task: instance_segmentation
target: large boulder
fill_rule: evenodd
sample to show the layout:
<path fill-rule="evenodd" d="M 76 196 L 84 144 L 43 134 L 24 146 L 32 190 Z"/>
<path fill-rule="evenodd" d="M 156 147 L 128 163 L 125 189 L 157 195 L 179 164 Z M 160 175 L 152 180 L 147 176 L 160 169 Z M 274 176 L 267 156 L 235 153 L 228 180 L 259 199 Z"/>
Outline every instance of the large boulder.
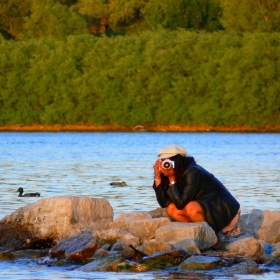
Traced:
<path fill-rule="evenodd" d="M 113 210 L 108 201 L 104 199 L 92 198 L 64 197 L 52 197 L 54 198 L 43 199 L 33 204 L 20 208 L 10 215 L 4 217 L 0 223 L 0 241 L 2 246 L 6 248 L 20 249 L 41 248 L 48 248 L 55 245 L 55 240 L 60 238 L 69 232 L 73 235 L 85 231 L 91 231 L 108 229 L 113 219 Z"/>
<path fill-rule="evenodd" d="M 205 222 L 193 223 L 189 223 L 171 222 L 164 226 L 159 228 L 155 232 L 155 240 L 158 242 L 164 242 L 168 243 L 173 244 L 177 241 L 188 238 L 194 240 L 200 250 L 203 249 L 207 249 L 211 247 L 216 244 L 218 240 L 216 235 L 213 229 Z"/>
<path fill-rule="evenodd" d="M 248 214 L 240 219 L 240 225 L 242 233 L 246 234 L 247 233 L 253 235 L 260 240 L 264 240 L 267 244 L 274 244 L 280 241 L 280 211 L 271 211 L 267 210 L 263 211 L 258 209 L 253 209 L 250 214 Z"/>

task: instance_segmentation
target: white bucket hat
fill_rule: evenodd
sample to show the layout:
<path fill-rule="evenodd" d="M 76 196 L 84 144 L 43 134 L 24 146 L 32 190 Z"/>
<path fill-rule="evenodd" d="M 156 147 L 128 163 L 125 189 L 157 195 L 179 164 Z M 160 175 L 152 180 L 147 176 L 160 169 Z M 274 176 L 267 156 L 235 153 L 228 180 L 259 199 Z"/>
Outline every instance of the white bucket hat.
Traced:
<path fill-rule="evenodd" d="M 170 145 L 160 150 L 157 154 L 159 158 L 167 158 L 180 154 L 182 156 L 186 156 L 187 154 L 187 152 L 183 147 L 173 144 Z"/>

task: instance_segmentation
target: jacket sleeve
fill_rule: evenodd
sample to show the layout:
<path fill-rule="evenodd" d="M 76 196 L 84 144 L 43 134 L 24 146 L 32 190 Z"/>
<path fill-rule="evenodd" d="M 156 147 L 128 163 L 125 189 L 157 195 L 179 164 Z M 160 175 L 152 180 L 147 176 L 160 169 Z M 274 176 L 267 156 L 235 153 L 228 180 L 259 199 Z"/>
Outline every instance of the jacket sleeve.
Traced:
<path fill-rule="evenodd" d="M 157 200 L 160 206 L 163 208 L 167 207 L 171 202 L 171 200 L 162 182 L 156 187 L 154 182 L 153 186 L 156 196 Z"/>
<path fill-rule="evenodd" d="M 185 173 L 183 179 L 183 186 L 181 191 L 178 186 L 175 184 L 171 187 L 169 188 L 167 192 L 173 202 L 178 210 L 180 210 L 184 208 L 191 200 L 194 200 L 198 190 L 199 180 L 200 174 L 198 169 L 196 168 L 189 168 Z"/>

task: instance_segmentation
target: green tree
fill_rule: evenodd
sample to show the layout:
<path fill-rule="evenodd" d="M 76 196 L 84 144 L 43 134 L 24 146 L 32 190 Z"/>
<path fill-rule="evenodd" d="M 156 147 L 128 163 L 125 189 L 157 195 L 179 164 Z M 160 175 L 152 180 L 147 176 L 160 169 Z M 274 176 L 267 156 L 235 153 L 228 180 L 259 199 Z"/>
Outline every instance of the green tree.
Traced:
<path fill-rule="evenodd" d="M 31 5 L 29 0 L 22 1 L 12 0 L 0 0 L 0 31 L 3 36 L 8 39 L 21 39 L 21 35 L 23 31 L 24 27 L 24 21 L 25 17 L 29 15 L 30 11 L 30 5 Z"/>
<path fill-rule="evenodd" d="M 178 0 L 157 0 L 153 1 L 150 1 L 147 7 L 147 13 L 145 17 L 150 27 L 154 28 L 160 25 L 166 28 L 173 29 L 180 28 L 212 31 L 216 30 L 221 29 L 221 25 L 219 22 L 219 17 L 221 13 L 221 9 L 218 2 L 215 0 Z"/>
<path fill-rule="evenodd" d="M 280 30 L 280 4 L 279 0 L 221 0 L 221 4 L 223 9 L 223 13 L 221 19 L 223 25 L 226 30 L 234 33 L 251 32 L 279 32 Z"/>
<path fill-rule="evenodd" d="M 81 16 L 76 13 L 72 11 L 65 5 L 60 4 L 54 0 L 34 0 L 32 3 L 31 12 L 30 16 L 26 20 L 24 25 L 25 35 L 28 38 L 48 38 L 46 37 L 63 38 L 72 34 L 80 34 L 88 32 L 87 29 L 86 23 Z"/>

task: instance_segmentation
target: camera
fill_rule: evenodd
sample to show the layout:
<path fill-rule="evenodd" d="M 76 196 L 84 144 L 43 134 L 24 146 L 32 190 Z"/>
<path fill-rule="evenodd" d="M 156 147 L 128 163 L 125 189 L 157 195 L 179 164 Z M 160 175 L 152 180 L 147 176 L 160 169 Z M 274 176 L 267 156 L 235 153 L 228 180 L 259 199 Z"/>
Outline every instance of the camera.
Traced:
<path fill-rule="evenodd" d="M 174 168 L 175 168 L 175 162 L 170 160 L 171 159 L 167 159 L 163 161 L 162 160 L 162 164 L 161 162 L 163 168 L 167 170 L 170 170 L 171 166 Z"/>

